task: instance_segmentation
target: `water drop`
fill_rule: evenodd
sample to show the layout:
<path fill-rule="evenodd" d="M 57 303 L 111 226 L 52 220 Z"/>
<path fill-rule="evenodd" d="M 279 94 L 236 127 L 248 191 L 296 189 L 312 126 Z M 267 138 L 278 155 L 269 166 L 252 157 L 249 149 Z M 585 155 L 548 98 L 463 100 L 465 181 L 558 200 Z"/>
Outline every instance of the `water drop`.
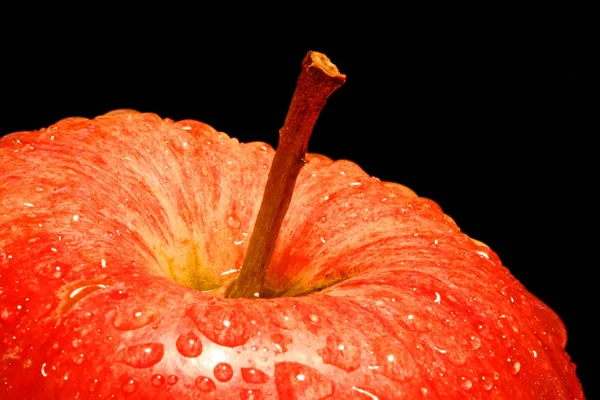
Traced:
<path fill-rule="evenodd" d="M 354 336 L 350 335 L 339 336 L 335 334 L 331 334 L 327 337 L 325 347 L 316 352 L 322 357 L 324 363 L 333 365 L 348 372 L 352 372 L 360 367 L 361 352 L 358 341 Z"/>
<path fill-rule="evenodd" d="M 65 276 L 71 269 L 69 265 L 61 263 L 51 263 L 47 264 L 42 264 L 38 267 L 37 272 L 45 279 L 59 279 Z"/>
<path fill-rule="evenodd" d="M 488 378 L 490 377 L 482 376 L 481 379 L 483 386 L 486 391 L 488 391 L 492 389 L 493 385 L 492 379 Z"/>
<path fill-rule="evenodd" d="M 47 377 L 48 375 L 47 370 L 46 372 L 47 363 L 43 363 L 41 367 L 41 373 L 43 377 Z"/>
<path fill-rule="evenodd" d="M 230 227 L 235 228 L 239 228 L 240 226 L 240 221 L 232 216 L 231 215 L 227 221 L 227 223 Z"/>
<path fill-rule="evenodd" d="M 200 376 L 195 379 L 195 384 L 198 389 L 203 392 L 210 392 L 216 390 L 216 386 L 214 382 L 209 378 L 204 376 Z"/>
<path fill-rule="evenodd" d="M 284 353 L 288 350 L 287 349 L 286 345 L 288 345 L 292 343 L 292 339 L 288 336 L 280 333 L 275 333 L 270 335 L 272 342 L 273 346 L 276 350 L 275 353 Z"/>
<path fill-rule="evenodd" d="M 278 394 L 280 398 L 285 399 L 326 398 L 332 395 L 334 391 L 334 387 L 331 381 L 325 376 L 315 369 L 303 364 L 294 362 L 279 362 L 275 364 L 275 383 Z M 298 376 L 303 376 L 302 380 L 298 380 Z"/>
<path fill-rule="evenodd" d="M 241 372 L 243 380 L 248 383 L 264 383 L 268 381 L 269 377 L 266 373 L 257 369 L 253 368 L 241 368 Z"/>
<path fill-rule="evenodd" d="M 98 379 L 94 379 L 88 386 L 88 391 L 93 392 L 95 392 L 98 388 L 99 384 L 99 380 Z"/>
<path fill-rule="evenodd" d="M 472 349 L 475 350 L 479 349 L 481 346 L 481 342 L 480 338 L 474 335 L 470 337 L 470 341 Z"/>
<path fill-rule="evenodd" d="M 295 330 L 299 326 L 298 322 L 292 313 L 292 310 L 286 310 L 282 312 L 276 312 L 272 314 L 272 318 L 271 323 L 278 327 L 288 330 Z"/>
<path fill-rule="evenodd" d="M 119 289 L 119 290 L 112 291 L 108 296 L 112 299 L 115 300 L 123 300 L 127 298 L 128 297 L 128 293 L 123 289 Z"/>
<path fill-rule="evenodd" d="M 222 382 L 226 382 L 230 380 L 233 376 L 233 370 L 231 366 L 227 363 L 221 362 L 223 363 L 218 363 L 214 368 L 214 369 L 213 373 L 216 379 Z"/>
<path fill-rule="evenodd" d="M 515 341 L 514 340 L 512 337 L 506 335 L 502 335 L 500 338 L 500 342 L 506 347 L 508 348 L 513 347 Z"/>
<path fill-rule="evenodd" d="M 16 325 L 24 316 L 24 312 L 16 307 L 1 306 L 0 311 L 0 321 L 8 325 Z"/>
<path fill-rule="evenodd" d="M 168 385 L 174 385 L 178 382 L 179 378 L 175 375 L 169 375 L 166 380 Z"/>
<path fill-rule="evenodd" d="M 417 332 L 422 333 L 429 332 L 433 329 L 433 325 L 430 316 L 426 313 L 420 310 L 416 309 L 414 310 L 407 310 L 407 313 L 405 317 L 399 321 L 406 329 L 412 332 Z"/>
<path fill-rule="evenodd" d="M 464 377 L 462 377 L 461 380 L 461 387 L 466 390 L 470 390 L 472 387 L 473 386 L 472 381 L 469 380 Z"/>
<path fill-rule="evenodd" d="M 436 337 L 437 346 L 433 346 L 439 353 L 444 354 L 444 359 L 457 366 L 465 365 L 468 357 L 472 354 L 470 351 L 465 351 L 469 348 L 466 339 L 462 338 L 458 339 L 454 336 L 441 336 Z M 477 345 L 475 340 L 475 345 Z M 472 347 L 473 342 L 471 344 Z"/>
<path fill-rule="evenodd" d="M 157 364 L 163 358 L 164 350 L 163 344 L 157 343 L 148 343 L 144 344 L 134 345 L 121 350 L 117 354 L 117 360 L 135 368 L 145 368 Z"/>
<path fill-rule="evenodd" d="M 161 386 L 165 383 L 165 379 L 162 375 L 158 374 L 154 374 L 151 378 L 151 384 L 156 387 L 160 387 Z"/>
<path fill-rule="evenodd" d="M 361 396 L 361 398 L 363 398 L 371 400 L 379 400 L 380 398 L 379 396 L 375 395 L 373 389 L 365 390 L 367 389 L 360 388 L 356 386 L 352 386 L 352 390 L 365 396 Z"/>
<path fill-rule="evenodd" d="M 127 395 L 133 394 L 137 390 L 139 386 L 139 382 L 137 380 L 133 379 L 125 379 L 121 386 L 121 389 L 124 394 Z"/>
<path fill-rule="evenodd" d="M 412 377 L 417 368 L 414 359 L 401 342 L 392 338 L 385 338 L 387 339 L 377 341 L 375 345 L 374 353 L 376 357 L 376 365 L 380 367 L 374 370 L 374 371 L 383 375 L 392 380 L 399 382 L 404 382 Z"/>
<path fill-rule="evenodd" d="M 179 336 L 176 342 L 176 347 L 180 354 L 186 357 L 198 357 L 202 352 L 203 348 L 202 343 L 199 337 L 194 333 L 194 332 L 190 331 Z"/>
<path fill-rule="evenodd" d="M 115 316 L 113 323 L 115 329 L 123 331 L 138 329 L 153 323 L 159 318 L 159 311 L 152 307 L 146 306 L 142 308 L 138 308 L 123 312 Z"/>
<path fill-rule="evenodd" d="M 79 353 L 75 355 L 74 355 L 72 359 L 74 363 L 78 365 L 82 364 L 85 358 L 85 356 L 83 353 Z"/>
<path fill-rule="evenodd" d="M 521 368 L 521 366 L 520 362 L 515 362 L 513 365 L 513 370 L 512 372 L 514 375 L 518 374 Z"/>
<path fill-rule="evenodd" d="M 247 390 L 242 390 L 240 393 L 240 400 L 258 400 L 262 399 L 262 395 L 261 391 L 254 389 L 249 389 Z"/>
<path fill-rule="evenodd" d="M 210 340 L 223 346 L 232 347 L 240 346 L 246 343 L 253 333 L 251 329 L 254 325 L 250 324 L 250 320 L 244 312 L 242 303 L 220 303 L 220 300 L 213 298 L 212 300 L 201 304 L 195 304 L 187 308 L 186 315 L 194 321 L 198 329 Z"/>
<path fill-rule="evenodd" d="M 68 311 L 74 307 L 76 303 L 83 299 L 85 297 L 98 290 L 105 289 L 109 286 L 104 283 L 90 283 L 90 281 L 83 281 L 78 283 L 81 285 L 72 290 L 66 299 L 65 299 L 60 307 L 60 313 L 64 313 Z"/>

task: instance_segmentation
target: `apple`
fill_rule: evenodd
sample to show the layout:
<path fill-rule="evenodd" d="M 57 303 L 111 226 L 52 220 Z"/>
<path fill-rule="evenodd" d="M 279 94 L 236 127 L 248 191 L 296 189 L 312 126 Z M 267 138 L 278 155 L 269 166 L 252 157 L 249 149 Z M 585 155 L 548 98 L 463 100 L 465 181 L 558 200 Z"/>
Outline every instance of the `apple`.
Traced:
<path fill-rule="evenodd" d="M 242 143 L 200 121 L 164 119 L 154 114 L 121 109 L 92 119 L 67 118 L 39 131 L 15 132 L 0 139 L 0 397 L 4 399 L 204 399 L 412 399 L 417 398 L 584 399 L 582 387 L 566 349 L 566 331 L 560 317 L 519 283 L 490 247 L 465 235 L 434 201 L 419 196 L 403 185 L 374 179 L 353 162 L 306 153 L 308 139 L 321 107 L 346 78 L 320 53 L 307 54 L 276 152 L 266 143 Z"/>

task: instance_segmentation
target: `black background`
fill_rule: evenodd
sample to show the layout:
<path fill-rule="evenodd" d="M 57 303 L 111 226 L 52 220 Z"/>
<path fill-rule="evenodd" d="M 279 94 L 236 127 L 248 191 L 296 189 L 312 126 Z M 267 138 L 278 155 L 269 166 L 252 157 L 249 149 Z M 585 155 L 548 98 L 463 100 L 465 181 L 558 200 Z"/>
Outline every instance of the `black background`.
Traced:
<path fill-rule="evenodd" d="M 598 316 L 598 302 L 593 294 L 592 273 L 596 266 L 596 209 L 592 204 L 595 179 L 591 133 L 582 123 L 588 110 L 580 98 L 585 85 L 578 22 L 565 10 L 427 10 L 419 12 L 380 9 L 340 10 L 328 17 L 311 8 L 307 14 L 283 12 L 266 23 L 248 14 L 238 21 L 226 18 L 216 23 L 213 14 L 201 10 L 158 11 L 152 16 L 116 10 L 74 13 L 70 18 L 50 16 L 10 26 L 2 37 L 0 134 L 45 127 L 67 116 L 93 117 L 116 108 L 133 108 L 176 120 L 188 118 L 201 120 L 243 141 L 264 140 L 275 147 L 302 59 L 308 50 L 324 51 L 347 77 L 347 83 L 332 95 L 316 126 L 309 150 L 337 158 L 351 159 L 379 179 L 398 182 L 439 203 L 467 234 L 486 243 L 495 250 L 512 273 L 530 290 L 557 312 L 568 328 L 568 348 L 588 397 L 592 399 L 595 353 L 589 333 Z"/>

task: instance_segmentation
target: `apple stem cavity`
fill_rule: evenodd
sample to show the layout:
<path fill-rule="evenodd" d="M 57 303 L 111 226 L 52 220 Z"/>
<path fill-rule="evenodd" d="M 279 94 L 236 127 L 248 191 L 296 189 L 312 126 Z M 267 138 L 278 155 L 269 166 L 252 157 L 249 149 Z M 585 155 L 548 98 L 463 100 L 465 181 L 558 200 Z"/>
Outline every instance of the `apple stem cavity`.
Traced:
<path fill-rule="evenodd" d="M 309 139 L 321 111 L 330 95 L 344 83 L 346 78 L 330 60 L 327 56 L 319 52 L 309 51 L 302 62 L 302 67 L 284 124 L 279 133 L 279 140 L 269 173 L 261 204 L 239 276 L 233 283 L 227 297 L 232 298 L 255 298 L 259 297 L 282 223 L 292 198 L 295 184 L 300 171 L 304 165 Z"/>

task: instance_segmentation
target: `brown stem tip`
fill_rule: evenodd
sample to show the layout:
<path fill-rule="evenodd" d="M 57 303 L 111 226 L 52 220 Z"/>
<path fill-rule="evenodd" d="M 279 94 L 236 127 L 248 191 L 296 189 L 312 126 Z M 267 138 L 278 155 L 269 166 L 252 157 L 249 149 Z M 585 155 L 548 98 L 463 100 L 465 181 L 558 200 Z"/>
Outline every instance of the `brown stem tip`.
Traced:
<path fill-rule="evenodd" d="M 256 298 L 260 295 L 267 269 L 273 253 L 282 222 L 291 201 L 296 180 L 304 162 L 310 136 L 320 113 L 330 95 L 344 83 L 346 78 L 330 60 L 327 56 L 321 53 L 309 51 L 303 61 L 302 67 L 284 124 L 279 133 L 279 143 L 271 166 L 262 201 L 239 276 L 233 284 L 228 296 L 230 298 Z"/>

